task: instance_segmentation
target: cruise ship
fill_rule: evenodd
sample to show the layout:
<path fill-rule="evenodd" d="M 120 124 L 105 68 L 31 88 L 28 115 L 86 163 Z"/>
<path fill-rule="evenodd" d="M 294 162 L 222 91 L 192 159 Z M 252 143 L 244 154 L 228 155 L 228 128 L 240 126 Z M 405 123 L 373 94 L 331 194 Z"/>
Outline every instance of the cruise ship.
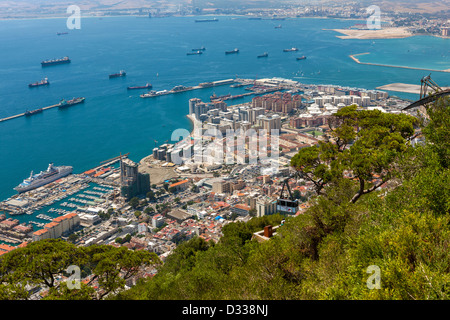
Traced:
<path fill-rule="evenodd" d="M 68 166 L 64 166 L 54 167 L 52 163 L 50 163 L 46 171 L 42 171 L 38 174 L 34 174 L 32 170 L 29 178 L 23 180 L 23 182 L 13 189 L 20 193 L 35 189 L 41 186 L 45 185 L 54 181 L 58 179 L 66 176 L 72 173 L 74 167 Z"/>

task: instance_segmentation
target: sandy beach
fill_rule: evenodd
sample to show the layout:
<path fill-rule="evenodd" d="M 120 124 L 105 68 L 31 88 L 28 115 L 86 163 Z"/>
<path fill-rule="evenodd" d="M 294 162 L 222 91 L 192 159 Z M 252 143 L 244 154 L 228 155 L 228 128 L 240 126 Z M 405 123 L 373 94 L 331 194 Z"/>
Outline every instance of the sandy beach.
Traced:
<path fill-rule="evenodd" d="M 336 36 L 341 39 L 387 39 L 404 38 L 409 37 L 413 35 L 407 28 L 403 27 L 397 28 L 386 28 L 371 30 L 349 29 L 332 29 L 332 30 L 340 33 L 345 35 Z"/>

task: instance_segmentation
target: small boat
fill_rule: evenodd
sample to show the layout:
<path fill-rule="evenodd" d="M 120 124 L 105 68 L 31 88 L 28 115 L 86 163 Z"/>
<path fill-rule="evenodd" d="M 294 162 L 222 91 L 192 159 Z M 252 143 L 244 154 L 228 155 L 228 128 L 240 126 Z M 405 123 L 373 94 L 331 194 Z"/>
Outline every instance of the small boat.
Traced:
<path fill-rule="evenodd" d="M 57 32 L 57 35 L 64 35 L 68 34 L 68 32 Z"/>
<path fill-rule="evenodd" d="M 302 57 L 297 57 L 296 60 L 302 60 L 306 59 L 306 56 L 300 56 Z"/>
<path fill-rule="evenodd" d="M 207 49 L 203 46 L 201 48 L 193 49 L 191 50 L 194 51 L 203 51 Z"/>
<path fill-rule="evenodd" d="M 282 28 L 282 26 L 280 25 L 273 27 L 277 29 L 278 28 Z"/>

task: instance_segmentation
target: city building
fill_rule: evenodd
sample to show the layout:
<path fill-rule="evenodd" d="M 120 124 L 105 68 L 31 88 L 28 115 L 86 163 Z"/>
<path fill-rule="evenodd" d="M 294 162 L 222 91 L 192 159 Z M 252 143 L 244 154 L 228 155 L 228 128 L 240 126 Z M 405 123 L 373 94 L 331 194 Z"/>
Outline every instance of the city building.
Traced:
<path fill-rule="evenodd" d="M 169 185 L 169 189 L 174 188 L 175 188 L 174 192 L 178 192 L 186 190 L 189 186 L 189 180 L 187 179 L 181 181 L 173 183 Z"/>
<path fill-rule="evenodd" d="M 127 158 L 121 160 L 120 167 L 121 175 L 120 179 L 121 185 L 121 196 L 125 197 L 128 200 L 138 195 L 142 194 L 146 194 L 150 189 L 150 175 L 147 173 L 142 173 L 138 172 L 138 165 L 129 159 Z"/>
<path fill-rule="evenodd" d="M 232 186 L 230 182 L 229 181 L 221 180 L 219 181 L 217 181 L 213 182 L 212 187 L 212 192 L 216 193 L 217 194 L 221 194 L 228 193 L 228 194 L 232 192 Z"/>
<path fill-rule="evenodd" d="M 33 241 L 36 241 L 49 238 L 55 239 L 60 237 L 71 232 L 77 228 L 80 224 L 80 217 L 74 212 L 55 218 L 51 222 L 46 224 L 43 229 L 38 230 L 33 233 L 32 238 Z"/>
<path fill-rule="evenodd" d="M 248 205 L 240 203 L 233 205 L 231 209 L 232 212 L 237 214 L 241 216 L 246 216 L 248 215 L 250 210 L 251 210 L 251 207 Z"/>
<path fill-rule="evenodd" d="M 261 217 L 265 215 L 269 215 L 273 214 L 277 212 L 276 202 L 277 201 L 270 198 L 264 197 L 265 198 L 260 198 L 256 200 L 256 208 L 257 212 L 256 215 L 257 217 Z"/>

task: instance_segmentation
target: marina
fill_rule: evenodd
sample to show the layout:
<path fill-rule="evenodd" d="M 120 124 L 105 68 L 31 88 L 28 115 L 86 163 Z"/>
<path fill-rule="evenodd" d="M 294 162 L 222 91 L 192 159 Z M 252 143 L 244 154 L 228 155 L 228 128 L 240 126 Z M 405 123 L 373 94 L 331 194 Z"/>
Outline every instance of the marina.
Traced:
<path fill-rule="evenodd" d="M 0 203 L 0 243 L 4 243 L 15 245 L 27 240 L 30 241 L 33 232 L 42 228 L 59 216 L 66 215 L 73 212 L 82 213 L 89 212 L 90 208 L 100 205 L 117 190 L 116 187 L 104 184 L 101 181 L 93 182 L 90 178 L 79 175 L 65 178 L 60 181 L 59 186 L 52 184 L 43 187 L 35 192 L 29 192 L 19 197 L 12 197 L 8 200 L 16 200 L 15 204 L 20 204 L 19 202 L 27 203 L 20 212 L 11 211 L 13 206 L 5 204 L 9 201 L 5 201 Z M 10 226 L 20 225 L 28 228 L 26 234 L 13 232 Z M 72 189 L 62 189 L 70 183 L 74 185 Z M 10 215 L 6 220 L 5 212 Z"/>
<path fill-rule="evenodd" d="M 128 155 L 123 155 L 105 161 L 99 166 L 80 174 L 71 174 L 31 190 L 16 194 L 4 201 L 0 202 L 0 243 L 5 243 L 14 245 L 31 240 L 33 232 L 44 227 L 47 223 L 51 222 L 57 217 L 75 212 L 79 214 L 88 213 L 92 210 L 98 210 L 99 206 L 103 205 L 117 194 L 119 185 L 117 181 L 119 168 L 112 166 Z M 94 177 L 97 172 L 102 172 L 107 166 L 115 176 L 110 175 L 103 178 Z M 20 228 L 15 228 L 15 226 L 20 226 Z"/>

